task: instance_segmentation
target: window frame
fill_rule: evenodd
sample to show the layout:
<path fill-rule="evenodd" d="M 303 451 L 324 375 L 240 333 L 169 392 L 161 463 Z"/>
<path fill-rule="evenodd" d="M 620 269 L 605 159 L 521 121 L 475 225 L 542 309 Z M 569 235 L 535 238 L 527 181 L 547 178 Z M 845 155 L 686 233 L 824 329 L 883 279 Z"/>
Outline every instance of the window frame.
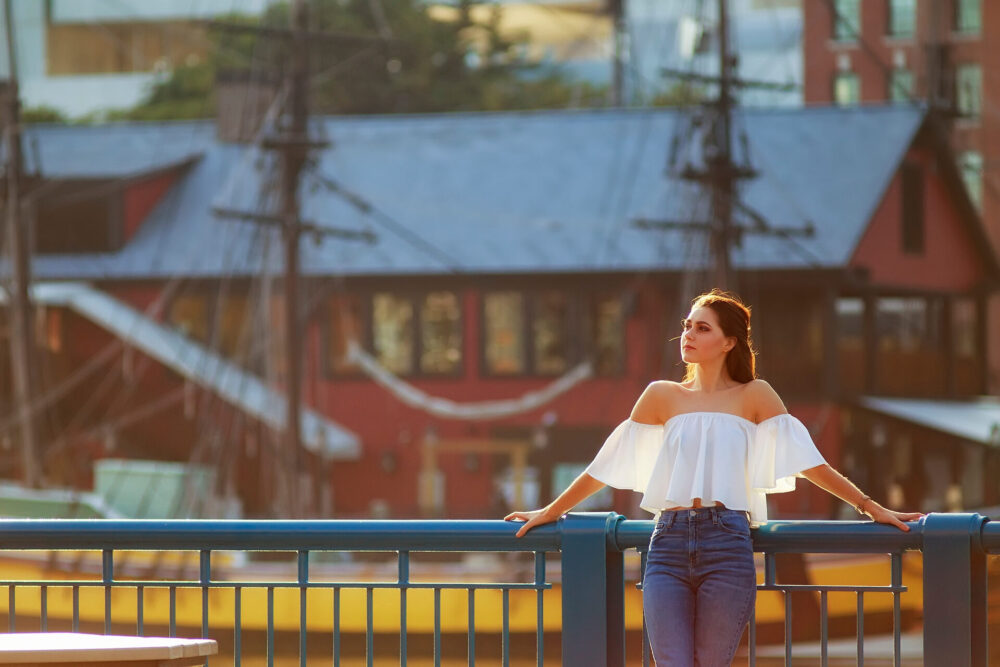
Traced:
<path fill-rule="evenodd" d="M 889 73 L 887 89 L 887 98 L 891 104 L 907 104 L 913 102 L 914 86 L 915 78 L 913 70 L 905 67 L 894 67 Z M 901 88 L 897 78 L 904 75 L 909 78 L 907 89 L 908 94 L 904 97 L 897 97 L 897 92 Z"/>
<path fill-rule="evenodd" d="M 593 378 L 620 378 L 624 376 L 627 365 L 627 350 L 625 344 L 625 324 L 628 319 L 628 304 L 623 298 L 620 290 L 610 289 L 606 290 L 515 287 L 498 287 L 482 290 L 479 294 L 478 312 L 480 319 L 478 347 L 481 377 L 491 379 L 513 379 L 543 378 L 548 379 L 559 377 L 596 352 L 596 303 L 599 298 L 619 298 L 622 318 L 619 344 L 621 353 L 613 371 L 600 374 L 595 366 Z M 520 373 L 500 374 L 491 372 L 487 365 L 486 342 L 486 295 L 501 292 L 515 292 L 522 295 L 522 312 L 524 319 L 522 328 L 525 344 L 525 360 L 524 371 Z M 562 373 L 555 374 L 539 372 L 535 352 L 534 324 L 538 309 L 539 298 L 546 292 L 560 292 L 566 296 L 569 322 L 567 326 L 568 336 L 567 369 Z M 584 332 L 575 336 L 572 332 Z"/>
<path fill-rule="evenodd" d="M 953 28 L 955 33 L 963 35 L 980 35 L 982 32 L 982 0 L 955 0 L 954 5 Z M 972 1 L 975 1 L 976 15 L 975 27 L 971 27 L 963 24 L 962 20 L 963 16 L 969 16 L 970 12 L 962 10 L 967 8 L 963 6 Z"/>
<path fill-rule="evenodd" d="M 834 0 L 830 5 L 833 11 L 831 31 L 831 38 L 834 42 L 841 43 L 845 43 L 856 42 L 860 34 L 861 4 L 861 0 Z M 841 10 L 841 6 L 844 1 L 852 3 L 854 8 L 853 13 L 854 23 L 842 19 L 848 18 Z M 849 31 L 842 28 L 843 25 L 849 26 Z"/>
<path fill-rule="evenodd" d="M 834 105 L 843 108 L 848 108 L 859 105 L 861 98 L 861 82 L 857 73 L 852 70 L 842 70 L 834 73 L 832 84 L 832 99 Z M 848 78 L 853 80 L 855 85 L 856 97 L 853 101 L 847 102 L 840 102 L 837 95 L 839 81 Z"/>
<path fill-rule="evenodd" d="M 901 200 L 900 223 L 901 236 L 900 240 L 902 252 L 909 255 L 923 255 L 926 250 L 926 220 L 925 211 L 926 189 L 926 178 L 924 166 L 917 163 L 904 161 L 900 168 L 900 196 Z M 917 192 L 912 192 L 913 188 L 917 188 Z"/>
<path fill-rule="evenodd" d="M 955 112 L 958 117 L 967 121 L 978 121 L 982 114 L 983 92 L 983 76 L 981 63 L 976 62 L 962 62 L 956 64 L 954 68 L 954 106 Z M 975 95 L 974 109 L 963 109 L 962 99 L 963 79 L 963 72 L 977 72 L 977 89 Z"/>
<path fill-rule="evenodd" d="M 386 293 L 409 302 L 412 309 L 413 344 L 410 356 L 410 371 L 403 373 L 393 373 L 399 377 L 422 379 L 423 378 L 459 378 L 464 376 L 467 365 L 465 345 L 465 336 L 466 317 L 463 298 L 465 290 L 448 287 L 425 287 L 401 290 L 388 287 L 366 290 L 366 305 L 363 309 L 366 323 L 363 327 L 367 333 L 366 337 L 367 351 L 375 357 L 374 342 L 375 325 L 374 316 L 374 299 L 377 294 Z M 421 307 L 424 299 L 430 292 L 454 292 L 458 305 L 458 322 L 460 358 L 453 372 L 439 373 L 422 371 L 420 362 L 423 346 Z"/>
<path fill-rule="evenodd" d="M 331 347 L 333 332 L 332 312 L 333 306 L 332 297 L 339 297 L 358 300 L 359 309 L 360 344 L 367 353 L 373 353 L 371 298 L 372 292 L 367 291 L 361 292 L 336 292 L 325 299 L 322 308 L 322 315 L 320 323 L 320 363 L 323 377 L 327 379 L 350 380 L 369 379 L 360 367 L 339 371 L 334 368 Z"/>
<path fill-rule="evenodd" d="M 916 31 L 917 13 L 917 6 L 915 0 L 889 0 L 886 6 L 888 14 L 886 25 L 886 34 L 888 38 L 901 40 L 912 39 L 915 35 Z M 899 10 L 904 9 L 898 5 L 905 2 L 908 5 L 910 14 L 909 27 L 909 32 L 903 32 L 899 31 L 899 24 L 898 20 L 900 16 Z"/>
<path fill-rule="evenodd" d="M 529 305 L 528 290 L 515 287 L 499 287 L 479 290 L 477 307 L 479 321 L 477 346 L 479 358 L 480 377 L 491 379 L 504 379 L 533 377 L 534 363 L 534 349 L 532 333 L 531 309 Z M 521 295 L 521 335 L 524 343 L 523 348 L 524 359 L 523 370 L 519 372 L 507 373 L 500 373 L 494 372 L 490 369 L 487 353 L 487 295 L 502 293 L 515 293 Z"/>

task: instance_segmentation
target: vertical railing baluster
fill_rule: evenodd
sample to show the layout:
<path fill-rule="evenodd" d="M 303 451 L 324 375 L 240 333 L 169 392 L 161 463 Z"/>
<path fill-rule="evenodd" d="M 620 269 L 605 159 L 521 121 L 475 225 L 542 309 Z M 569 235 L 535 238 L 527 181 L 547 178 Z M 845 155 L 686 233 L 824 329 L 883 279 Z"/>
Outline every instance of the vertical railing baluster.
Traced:
<path fill-rule="evenodd" d="M 435 586 L 434 591 L 434 663 L 435 667 L 441 667 L 441 621 L 440 617 L 441 611 L 441 589 Z"/>
<path fill-rule="evenodd" d="M 775 554 L 768 552 L 764 552 L 764 576 L 765 574 L 764 584 L 769 587 L 775 586 L 776 578 L 776 565 Z"/>
<path fill-rule="evenodd" d="M 821 667 L 828 667 L 828 591 L 823 589 L 820 593 L 821 601 Z"/>
<path fill-rule="evenodd" d="M 475 599 L 474 595 L 475 589 L 471 586 L 468 590 L 468 633 L 467 631 L 468 644 L 467 648 L 468 654 L 468 667 L 474 667 L 475 663 Z"/>
<path fill-rule="evenodd" d="M 510 588 L 504 587 L 502 595 L 502 667 L 509 667 L 510 663 L 509 609 Z"/>
<path fill-rule="evenodd" d="M 138 584 L 136 588 L 136 601 L 137 607 L 136 611 L 137 619 L 137 636 L 143 636 L 144 632 L 144 587 L 142 584 Z"/>
<path fill-rule="evenodd" d="M 409 582 L 409 551 L 400 551 L 398 554 L 398 575 L 397 580 L 400 590 L 400 667 L 407 667 L 407 589 Z"/>
<path fill-rule="evenodd" d="M 9 632 L 14 633 L 16 630 L 16 585 L 12 584 L 8 588 L 9 593 L 8 612 L 9 618 L 8 622 Z"/>
<path fill-rule="evenodd" d="M 544 655 L 544 636 L 543 599 L 545 576 L 545 552 L 538 551 L 534 552 L 535 560 L 535 584 L 537 588 L 536 607 L 537 618 L 536 621 L 536 645 L 537 667 L 543 667 Z"/>
<path fill-rule="evenodd" d="M 72 628 L 73 632 L 79 632 L 79 596 L 80 590 L 78 585 L 74 585 L 72 588 Z"/>
<path fill-rule="evenodd" d="M 237 585 L 234 589 L 234 667 L 241 667 L 242 651 L 242 637 L 241 628 L 242 622 L 241 618 L 242 604 L 242 587 Z"/>
<path fill-rule="evenodd" d="M 341 587 L 334 587 L 333 592 L 334 597 L 333 604 L 333 624 L 333 653 L 334 667 L 339 667 L 340 663 L 340 618 L 341 596 Z"/>
<path fill-rule="evenodd" d="M 306 667 L 307 651 L 307 596 L 309 577 L 309 552 L 301 549 L 298 553 L 298 581 L 300 588 L 299 647 L 300 663 L 300 667 Z"/>
<path fill-rule="evenodd" d="M 275 644 L 274 621 L 274 586 L 267 586 L 267 663 L 268 667 L 273 667 L 276 650 Z"/>
<path fill-rule="evenodd" d="M 201 638 L 208 638 L 209 614 L 209 590 L 211 579 L 211 550 L 201 550 L 199 561 L 199 579 L 201 586 L 201 615 L 202 619 L 201 628 Z"/>
<path fill-rule="evenodd" d="M 168 589 L 169 599 L 169 629 L 168 627 L 169 637 L 176 637 L 176 597 L 177 587 L 174 585 L 170 585 Z"/>
<path fill-rule="evenodd" d="M 857 609 L 856 613 L 857 623 L 857 665 L 864 665 L 864 614 L 863 610 L 864 600 L 864 591 L 857 591 Z"/>
<path fill-rule="evenodd" d="M 366 661 L 367 667 L 373 667 L 374 661 L 373 620 L 373 614 L 374 600 L 372 587 L 366 587 Z"/>
<path fill-rule="evenodd" d="M 901 667 L 901 603 L 899 590 L 902 586 L 902 567 L 901 563 L 902 553 L 891 553 L 891 586 L 894 588 L 893 593 L 893 663 L 894 667 Z"/>
<path fill-rule="evenodd" d="M 47 587 L 45 584 L 40 587 L 40 632 L 47 632 Z"/>
<path fill-rule="evenodd" d="M 786 588 L 783 592 L 785 611 L 784 631 L 785 647 L 785 665 L 792 665 L 792 599 L 789 591 Z"/>
<path fill-rule="evenodd" d="M 109 549 L 105 549 L 102 553 L 102 580 L 104 584 L 105 610 L 105 623 L 104 630 L 105 634 L 111 634 L 111 587 L 114 577 L 113 571 L 114 569 L 113 550 Z"/>

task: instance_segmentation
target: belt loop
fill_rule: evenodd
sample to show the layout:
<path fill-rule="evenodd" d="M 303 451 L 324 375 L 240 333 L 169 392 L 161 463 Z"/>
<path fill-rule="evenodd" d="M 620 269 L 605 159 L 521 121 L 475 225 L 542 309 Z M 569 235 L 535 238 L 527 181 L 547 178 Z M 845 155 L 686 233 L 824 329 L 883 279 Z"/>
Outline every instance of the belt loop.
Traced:
<path fill-rule="evenodd" d="M 714 527 L 719 525 L 718 510 L 717 506 L 711 506 L 710 511 L 712 518 Z"/>
<path fill-rule="evenodd" d="M 667 529 L 671 528 L 673 524 L 676 517 L 677 513 L 673 511 L 669 511 L 671 512 L 666 512 L 665 528 Z"/>

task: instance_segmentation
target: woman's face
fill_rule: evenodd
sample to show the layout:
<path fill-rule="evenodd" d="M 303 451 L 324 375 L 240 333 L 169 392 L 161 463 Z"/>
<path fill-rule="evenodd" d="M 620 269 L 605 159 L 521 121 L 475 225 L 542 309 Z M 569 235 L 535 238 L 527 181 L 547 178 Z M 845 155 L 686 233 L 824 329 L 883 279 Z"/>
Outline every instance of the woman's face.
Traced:
<path fill-rule="evenodd" d="M 718 317 L 712 308 L 705 306 L 692 309 L 687 318 L 682 321 L 683 332 L 680 340 L 681 348 L 681 358 L 688 363 L 703 363 L 724 356 L 735 343 L 734 338 L 725 336 L 718 322 Z"/>

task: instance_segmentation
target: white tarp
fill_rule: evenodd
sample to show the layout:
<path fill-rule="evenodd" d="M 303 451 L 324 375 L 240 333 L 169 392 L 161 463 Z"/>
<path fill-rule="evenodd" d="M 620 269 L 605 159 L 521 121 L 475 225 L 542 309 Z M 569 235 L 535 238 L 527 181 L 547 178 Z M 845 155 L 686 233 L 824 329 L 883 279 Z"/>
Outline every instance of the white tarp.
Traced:
<path fill-rule="evenodd" d="M 284 430 L 286 416 L 286 401 L 283 394 L 274 390 L 259 378 L 171 328 L 156 322 L 122 302 L 103 292 L 82 283 L 39 283 L 32 287 L 32 297 L 37 303 L 69 308 L 117 336 L 128 345 L 144 353 L 277 430 Z M 360 455 L 360 441 L 357 435 L 310 409 L 305 408 L 300 411 L 302 444 L 309 450 L 331 458 L 354 460 Z"/>
<path fill-rule="evenodd" d="M 954 435 L 970 441 L 989 445 L 1000 446 L 1000 398 L 987 396 L 976 399 L 961 401 L 869 397 L 862 397 L 860 401 L 861 405 L 871 410 L 901 419 L 929 428 Z"/>
<path fill-rule="evenodd" d="M 582 362 L 546 387 L 540 390 L 528 392 L 517 398 L 469 403 L 462 403 L 429 395 L 397 377 L 383 367 L 355 342 L 351 341 L 348 347 L 348 358 L 358 364 L 366 374 L 406 404 L 438 417 L 451 419 L 472 420 L 490 419 L 524 413 L 538 408 L 592 375 L 592 367 L 589 361 Z"/>

